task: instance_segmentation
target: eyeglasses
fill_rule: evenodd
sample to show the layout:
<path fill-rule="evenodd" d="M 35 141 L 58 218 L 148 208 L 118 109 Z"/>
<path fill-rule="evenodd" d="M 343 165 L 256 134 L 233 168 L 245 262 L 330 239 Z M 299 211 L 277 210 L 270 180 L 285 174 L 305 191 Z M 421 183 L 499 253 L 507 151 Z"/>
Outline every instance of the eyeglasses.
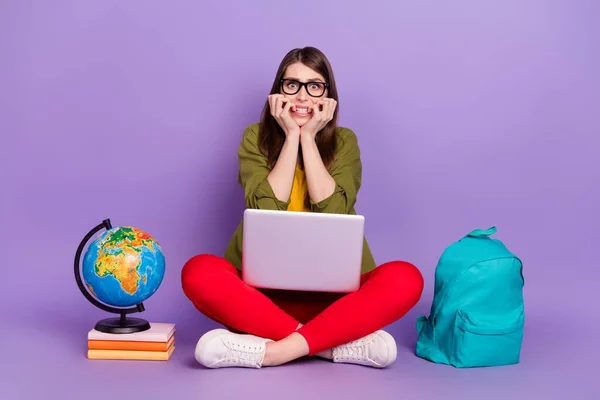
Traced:
<path fill-rule="evenodd" d="M 281 79 L 280 82 L 283 92 L 289 95 L 293 95 L 299 92 L 302 87 L 304 87 L 309 95 L 313 97 L 321 97 L 329 86 L 329 83 L 321 82 L 301 82 L 296 80 L 290 79 Z"/>

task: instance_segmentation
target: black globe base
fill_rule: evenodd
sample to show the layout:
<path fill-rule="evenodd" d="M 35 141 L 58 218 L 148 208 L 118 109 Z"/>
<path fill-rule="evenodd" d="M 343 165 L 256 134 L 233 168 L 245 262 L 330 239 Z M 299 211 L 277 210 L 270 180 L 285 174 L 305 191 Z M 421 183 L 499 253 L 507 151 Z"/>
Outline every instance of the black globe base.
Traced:
<path fill-rule="evenodd" d="M 95 329 L 101 332 L 113 334 L 125 334 L 145 331 L 151 328 L 148 321 L 140 318 L 129 318 L 125 319 L 118 317 L 114 317 L 112 318 L 108 318 L 98 321 L 95 326 Z"/>

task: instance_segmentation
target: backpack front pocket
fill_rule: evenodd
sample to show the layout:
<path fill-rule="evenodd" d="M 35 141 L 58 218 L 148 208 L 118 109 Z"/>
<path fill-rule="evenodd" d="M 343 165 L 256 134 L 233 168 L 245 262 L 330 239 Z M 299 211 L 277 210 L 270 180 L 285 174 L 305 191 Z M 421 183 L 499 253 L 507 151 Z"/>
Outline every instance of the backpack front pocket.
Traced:
<path fill-rule="evenodd" d="M 482 367 L 514 364 L 519 362 L 523 336 L 524 314 L 523 309 L 517 309 L 511 313 L 493 314 L 470 312 L 459 309 L 456 314 L 454 329 L 454 345 L 453 364 L 457 367 Z"/>

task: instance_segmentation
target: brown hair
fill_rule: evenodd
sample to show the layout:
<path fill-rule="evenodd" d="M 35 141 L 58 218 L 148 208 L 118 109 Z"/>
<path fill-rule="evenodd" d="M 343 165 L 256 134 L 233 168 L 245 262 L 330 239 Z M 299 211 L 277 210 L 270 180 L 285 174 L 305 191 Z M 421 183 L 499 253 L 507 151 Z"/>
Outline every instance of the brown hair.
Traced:
<path fill-rule="evenodd" d="M 270 94 L 280 93 L 280 81 L 289 65 L 299 62 L 321 74 L 329 84 L 328 91 L 328 97 L 334 99 L 338 102 L 331 121 L 317 134 L 316 139 L 317 146 L 324 165 L 329 168 L 333 165 L 336 147 L 336 131 L 339 103 L 337 89 L 331 66 L 326 56 L 319 50 L 313 47 L 295 48 L 288 52 L 281 62 L 278 69 L 271 89 Z M 273 167 L 277 160 L 285 139 L 285 133 L 271 114 L 269 102 L 267 100 L 261 114 L 261 120 L 259 132 L 259 148 L 268 159 L 269 166 Z M 302 156 L 300 151 L 299 158 L 300 165 L 303 165 Z"/>

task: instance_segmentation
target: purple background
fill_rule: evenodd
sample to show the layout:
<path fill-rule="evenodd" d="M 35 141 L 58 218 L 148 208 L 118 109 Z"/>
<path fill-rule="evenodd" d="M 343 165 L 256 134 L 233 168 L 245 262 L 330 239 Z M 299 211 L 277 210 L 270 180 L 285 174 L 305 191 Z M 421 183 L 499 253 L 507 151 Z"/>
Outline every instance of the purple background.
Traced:
<path fill-rule="evenodd" d="M 600 326 L 595 291 L 599 277 L 597 258 L 600 193 L 599 138 L 600 7 L 596 1 L 513 1 L 365 2 L 120 1 L 4 1 L 0 3 L 0 144 L 2 280 L 0 398 L 14 399 L 57 394 L 101 398 L 112 393 L 194 399 L 212 395 L 266 398 L 283 389 L 287 398 L 334 396 L 352 398 L 549 398 L 598 399 L 600 392 L 592 380 L 598 369 Z M 195 311 L 180 290 L 180 267 L 189 257 L 201 252 L 222 253 L 243 211 L 242 193 L 236 181 L 236 151 L 244 126 L 256 122 L 280 60 L 290 48 L 307 45 L 319 46 L 331 59 L 340 90 L 340 123 L 358 133 L 364 165 L 364 181 L 357 208 L 367 219 L 367 234 L 378 264 L 391 259 L 407 259 L 420 267 L 427 281 L 423 299 L 406 317 L 388 328 L 399 342 L 399 362 L 385 371 L 308 359 L 273 369 L 205 371 L 192 360 L 193 345 L 202 332 L 217 326 Z M 521 363 L 512 367 L 466 370 L 433 364 L 414 357 L 415 317 L 430 310 L 435 263 L 445 247 L 471 230 L 497 225 L 497 236 L 525 261 L 527 323 Z M 105 314 L 89 304 L 77 289 L 72 270 L 74 252 L 83 236 L 106 217 L 116 225 L 135 225 L 157 237 L 167 257 L 167 273 L 160 289 L 147 303 L 143 318 L 177 323 L 177 349 L 169 363 L 86 360 L 86 332 Z"/>

